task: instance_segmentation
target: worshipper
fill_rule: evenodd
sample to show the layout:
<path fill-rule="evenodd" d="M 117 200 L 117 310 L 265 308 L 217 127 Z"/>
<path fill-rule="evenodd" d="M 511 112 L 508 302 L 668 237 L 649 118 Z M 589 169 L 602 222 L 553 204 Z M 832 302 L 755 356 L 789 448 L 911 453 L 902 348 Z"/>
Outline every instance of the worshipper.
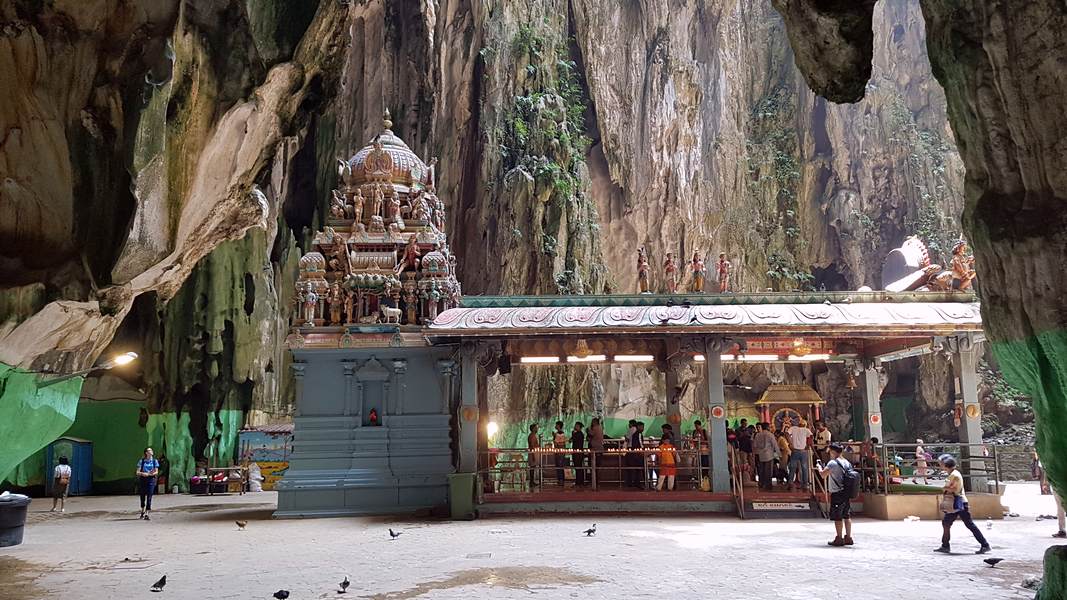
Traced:
<path fill-rule="evenodd" d="M 629 453 L 630 462 L 628 465 L 632 474 L 632 486 L 639 489 L 645 488 L 645 458 L 642 450 L 644 446 L 643 441 L 644 423 L 637 420 L 635 430 L 630 439 L 630 448 L 637 451 Z"/>
<path fill-rule="evenodd" d="M 604 430 L 599 418 L 593 418 L 587 433 L 588 435 L 588 448 L 594 453 L 593 460 L 593 464 L 589 482 L 594 483 L 596 475 L 596 469 L 599 469 L 601 464 L 604 450 Z"/>
<path fill-rule="evenodd" d="M 819 420 L 815 424 L 816 428 L 815 435 L 815 448 L 818 460 L 827 463 L 829 459 L 828 447 L 832 439 L 831 432 L 823 421 Z"/>
<path fill-rule="evenodd" d="M 779 430 L 775 435 L 778 448 L 774 468 L 774 476 L 782 486 L 792 485 L 793 481 L 789 477 L 789 473 L 787 468 L 788 460 L 791 454 L 791 449 L 788 436 L 785 430 Z"/>
<path fill-rule="evenodd" d="M 584 452 L 576 452 L 571 455 L 571 461 L 574 468 L 575 487 L 583 487 L 586 482 L 584 465 L 585 459 Z M 585 435 L 583 432 L 584 424 L 576 421 L 570 438 L 572 450 L 584 451 L 585 447 Z"/>
<path fill-rule="evenodd" d="M 555 463 L 556 478 L 559 486 L 563 487 L 565 478 L 566 454 L 563 450 L 566 449 L 567 437 L 564 431 L 564 424 L 562 420 L 555 423 L 555 430 L 553 433 L 553 444 Z"/>
<path fill-rule="evenodd" d="M 803 419 L 800 419 L 797 425 L 788 430 L 789 443 L 791 450 L 788 462 L 788 477 L 791 487 L 795 487 L 798 480 L 800 489 L 807 490 L 809 485 L 809 439 L 813 435 Z"/>
<path fill-rule="evenodd" d="M 534 423 L 529 426 L 529 432 L 527 442 L 528 448 L 532 451 L 528 453 L 529 483 L 531 488 L 540 484 L 536 477 L 538 469 L 534 466 L 539 463 L 541 454 L 537 451 L 541 448 L 541 443 L 539 435 L 539 425 Z"/>
<path fill-rule="evenodd" d="M 749 479 L 755 480 L 755 460 L 753 454 L 753 438 L 755 434 L 747 423 L 747 419 L 742 419 L 740 428 L 737 433 L 737 445 L 741 463 L 742 472 L 747 471 Z"/>
<path fill-rule="evenodd" d="M 707 431 L 703 426 L 699 419 L 694 422 L 694 429 L 693 434 L 694 444 L 699 451 L 701 468 L 700 473 L 701 480 L 709 470 L 708 439 L 708 435 Z M 727 428 L 727 440 L 729 441 L 731 430 Z"/>
<path fill-rule="evenodd" d="M 941 501 L 942 522 L 943 532 L 941 546 L 937 548 L 935 552 L 950 554 L 950 535 L 951 527 L 957 519 L 961 520 L 981 546 L 975 553 L 980 554 L 988 553 L 991 549 L 986 539 L 973 520 L 969 510 L 969 505 L 964 488 L 964 480 L 962 474 L 956 469 L 957 463 L 951 455 L 946 454 L 939 457 L 942 470 L 948 475 Z"/>
<path fill-rule="evenodd" d="M 772 483 L 773 462 L 776 443 L 768 423 L 760 423 L 760 429 L 752 443 L 752 448 L 758 461 L 757 466 L 759 474 L 758 481 L 760 489 L 770 490 L 772 487 Z"/>
<path fill-rule="evenodd" d="M 154 458 L 153 448 L 149 447 L 144 450 L 142 458 L 138 460 L 136 474 L 138 478 L 141 513 L 139 518 L 145 520 L 150 520 L 150 513 L 152 509 L 152 498 L 155 492 L 157 478 L 159 471 L 159 464 L 158 460 Z"/>
<path fill-rule="evenodd" d="M 657 491 L 663 491 L 665 486 L 668 491 L 674 491 L 677 470 L 676 466 L 679 461 L 677 451 L 669 435 L 663 435 L 657 448 L 658 468 L 658 479 L 656 487 Z"/>
<path fill-rule="evenodd" d="M 851 499 L 845 485 L 845 472 L 852 468 L 851 464 L 841 455 L 844 449 L 839 443 L 831 443 L 828 448 L 830 459 L 826 465 L 818 464 L 817 468 L 818 474 L 827 480 L 827 488 L 830 493 L 830 519 L 834 521 L 836 533 L 835 539 L 827 544 L 836 547 L 853 545 L 851 513 Z"/>
<path fill-rule="evenodd" d="M 59 456 L 58 463 L 54 469 L 53 492 L 53 505 L 50 512 L 55 512 L 58 504 L 61 513 L 65 511 L 65 499 L 68 494 L 68 488 L 72 473 L 72 471 L 66 456 Z"/>
<path fill-rule="evenodd" d="M 623 458 L 624 464 L 623 474 L 624 486 L 629 487 L 637 487 L 637 474 L 636 470 L 632 468 L 635 461 L 634 452 L 627 452 Z M 637 431 L 637 422 L 634 418 L 628 421 L 628 428 L 622 444 L 625 448 L 632 449 L 631 444 L 634 436 Z"/>

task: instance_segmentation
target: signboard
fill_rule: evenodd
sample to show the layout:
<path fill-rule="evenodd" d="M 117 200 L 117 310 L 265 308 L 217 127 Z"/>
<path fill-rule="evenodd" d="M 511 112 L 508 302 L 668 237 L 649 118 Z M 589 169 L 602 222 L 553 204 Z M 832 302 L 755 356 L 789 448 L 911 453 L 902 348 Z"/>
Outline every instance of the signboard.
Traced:
<path fill-rule="evenodd" d="M 810 504 L 799 502 L 752 502 L 751 507 L 752 510 L 770 510 L 777 511 L 781 510 L 792 511 L 807 511 L 811 510 Z"/>
<path fill-rule="evenodd" d="M 722 406 L 718 405 L 711 408 L 711 417 L 715 419 L 721 419 L 725 417 L 725 410 Z"/>
<path fill-rule="evenodd" d="M 872 425 L 876 425 L 880 423 L 881 421 L 881 415 L 878 413 L 872 413 L 869 418 Z"/>

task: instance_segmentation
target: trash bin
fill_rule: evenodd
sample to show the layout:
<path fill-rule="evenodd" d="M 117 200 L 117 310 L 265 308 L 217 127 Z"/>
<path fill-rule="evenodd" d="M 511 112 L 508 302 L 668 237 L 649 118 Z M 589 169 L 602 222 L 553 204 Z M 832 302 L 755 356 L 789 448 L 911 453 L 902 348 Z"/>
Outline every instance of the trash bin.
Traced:
<path fill-rule="evenodd" d="M 14 546 L 23 543 L 23 534 L 30 498 L 24 495 L 6 493 L 0 496 L 0 547 Z"/>
<path fill-rule="evenodd" d="M 476 481 L 476 473 L 456 473 L 448 475 L 449 487 L 450 513 L 452 519 L 465 520 L 471 520 L 475 519 L 474 504 L 474 497 Z"/>

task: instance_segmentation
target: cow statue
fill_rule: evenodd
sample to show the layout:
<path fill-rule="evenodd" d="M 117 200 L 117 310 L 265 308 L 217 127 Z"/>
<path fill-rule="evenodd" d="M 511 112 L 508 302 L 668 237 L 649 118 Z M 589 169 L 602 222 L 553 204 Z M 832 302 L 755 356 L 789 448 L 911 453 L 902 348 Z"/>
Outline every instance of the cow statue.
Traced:
<path fill-rule="evenodd" d="M 401 309 L 387 306 L 381 304 L 380 310 L 384 318 L 384 323 L 394 323 L 399 324 L 402 313 Z"/>

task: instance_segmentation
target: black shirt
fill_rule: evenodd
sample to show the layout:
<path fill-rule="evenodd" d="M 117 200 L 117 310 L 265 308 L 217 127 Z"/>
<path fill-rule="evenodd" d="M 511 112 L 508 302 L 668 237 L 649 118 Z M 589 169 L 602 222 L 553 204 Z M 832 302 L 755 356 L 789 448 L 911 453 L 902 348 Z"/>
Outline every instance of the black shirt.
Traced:
<path fill-rule="evenodd" d="M 738 448 L 741 452 L 752 453 L 752 439 L 747 431 L 738 434 L 737 438 Z"/>
<path fill-rule="evenodd" d="M 585 445 L 585 437 L 583 431 L 573 431 L 570 439 L 573 449 L 584 449 Z"/>

